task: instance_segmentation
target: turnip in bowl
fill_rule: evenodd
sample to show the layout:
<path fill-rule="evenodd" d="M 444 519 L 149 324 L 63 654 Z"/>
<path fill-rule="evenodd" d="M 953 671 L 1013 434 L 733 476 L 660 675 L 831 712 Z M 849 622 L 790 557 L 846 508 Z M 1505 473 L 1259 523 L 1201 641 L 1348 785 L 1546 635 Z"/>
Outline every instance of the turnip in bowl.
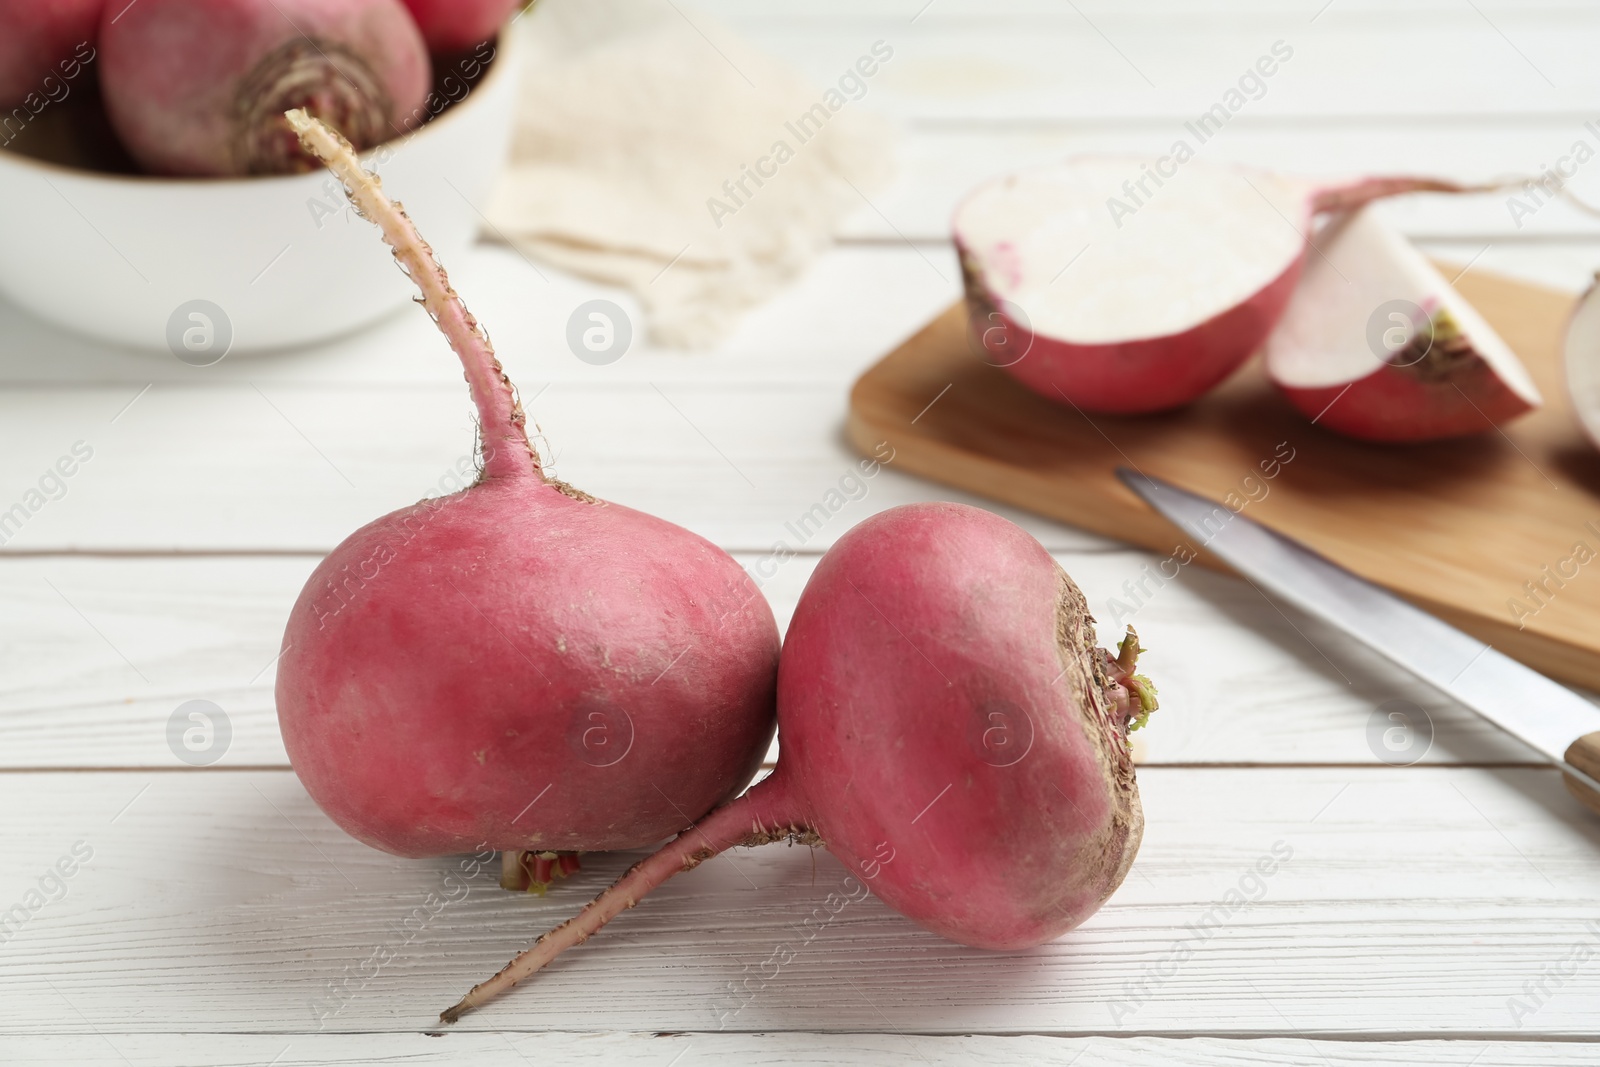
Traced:
<path fill-rule="evenodd" d="M 325 172 L 230 179 L 182 179 L 139 175 L 114 143 L 91 82 L 84 78 L 65 99 L 46 108 L 0 152 L 0 293 L 44 320 L 110 343 L 173 352 L 196 365 L 215 361 L 228 352 L 300 345 L 348 332 L 407 304 L 413 289 L 361 226 L 352 226 L 343 192 Z M 478 210 L 505 155 L 511 131 L 520 48 L 513 32 L 440 69 L 422 121 L 415 129 L 363 154 L 364 164 L 406 191 L 406 210 L 429 232 L 442 259 L 449 263 L 470 245 L 482 220 Z"/>

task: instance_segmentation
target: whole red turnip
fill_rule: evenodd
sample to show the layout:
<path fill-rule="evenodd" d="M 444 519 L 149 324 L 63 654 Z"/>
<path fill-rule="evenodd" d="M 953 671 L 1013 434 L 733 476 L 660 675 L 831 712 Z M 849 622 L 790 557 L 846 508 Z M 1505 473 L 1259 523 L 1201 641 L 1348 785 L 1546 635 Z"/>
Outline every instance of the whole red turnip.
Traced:
<path fill-rule="evenodd" d="M 421 36 L 399 0 L 140 0 L 129 7 L 111 3 L 101 28 L 102 94 L 115 131 L 136 162 L 151 172 L 170 175 L 229 176 L 297 172 L 318 166 L 302 149 L 282 118 L 287 109 L 301 107 L 339 128 L 361 150 L 406 132 L 405 120 L 422 106 L 430 84 L 430 62 Z"/>
<path fill-rule="evenodd" d="M 947 938 L 984 949 L 1015 949 L 1047 942 L 1079 924 L 1102 904 L 1130 870 L 1142 833 L 1142 816 L 1127 735 L 1155 705 L 1153 686 L 1133 673 L 1139 649 L 1131 629 L 1116 658 L 1098 647 L 1082 593 L 1039 543 L 1015 525 L 981 509 L 954 504 L 916 504 L 893 509 L 858 524 L 824 555 L 798 602 L 783 648 L 777 695 L 782 752 L 775 773 L 636 866 L 571 921 L 553 931 L 442 1016 L 452 1020 L 525 978 L 667 880 L 730 847 L 791 839 L 824 845 L 891 907 Z"/>
<path fill-rule="evenodd" d="M 34 111 L 42 109 L 43 102 L 54 98 L 61 91 L 46 80 L 50 78 L 59 86 L 76 75 L 76 66 L 67 69 L 63 64 L 81 64 L 94 59 L 97 31 L 104 0 L 0 0 L 0 111 L 22 106 Z M 40 104 L 31 107 L 30 97 Z"/>
<path fill-rule="evenodd" d="M 458 53 L 494 37 L 513 12 L 525 0 L 404 0 L 431 51 L 438 54 Z"/>
<path fill-rule="evenodd" d="M 304 143 L 343 180 L 358 210 L 377 225 L 463 363 L 480 424 L 482 474 L 470 489 L 379 518 L 351 535 L 315 569 L 293 609 L 284 636 L 275 692 L 280 726 L 293 767 L 317 804 L 352 836 L 394 854 L 424 856 L 478 850 L 578 851 L 639 847 L 677 832 L 749 783 L 772 737 L 779 638 L 770 608 L 743 569 L 721 549 L 679 526 L 585 494 L 544 473 L 525 432 L 524 413 L 485 335 L 400 207 L 389 202 L 344 141 L 301 111 L 290 117 Z M 549 878 L 549 857 L 534 857 L 534 878 Z"/>

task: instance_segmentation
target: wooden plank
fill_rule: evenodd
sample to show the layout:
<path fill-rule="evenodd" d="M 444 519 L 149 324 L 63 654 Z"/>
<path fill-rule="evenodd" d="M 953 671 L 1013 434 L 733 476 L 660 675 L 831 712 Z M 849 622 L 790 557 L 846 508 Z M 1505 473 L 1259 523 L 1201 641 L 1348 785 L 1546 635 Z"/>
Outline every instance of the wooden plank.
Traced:
<path fill-rule="evenodd" d="M 712 352 L 665 349 L 649 343 L 636 301 L 628 294 L 533 263 L 503 245 L 485 242 L 448 266 L 455 287 L 489 329 L 508 373 L 530 400 L 545 382 L 608 386 L 620 383 L 812 384 L 845 382 L 959 294 L 959 273 L 949 251 L 867 246 L 833 249 L 821 255 L 795 283 L 749 314 L 734 335 Z M 146 385 L 200 388 L 213 385 L 337 384 L 355 389 L 410 384 L 453 386 L 465 395 L 459 364 L 421 310 L 408 306 L 367 330 L 318 345 L 267 354 L 231 355 L 209 368 L 191 367 L 165 353 L 134 352 L 83 339 L 40 322 L 9 303 L 0 302 L 0 384 L 126 385 L 125 401 Z M 615 363 L 599 367 L 579 360 L 567 346 L 566 323 L 579 306 L 595 298 L 612 299 L 633 319 L 634 338 L 627 352 Z"/>
<path fill-rule="evenodd" d="M 971 189 L 999 174 L 1083 153 L 1155 158 L 1171 153 L 1178 139 L 1187 142 L 1199 163 L 1247 165 L 1330 180 L 1369 174 L 1428 174 L 1469 182 L 1505 181 L 1512 176 L 1536 177 L 1559 162 L 1570 174 L 1569 190 L 1589 203 L 1600 203 L 1600 167 L 1574 163 L 1573 146 L 1581 140 L 1591 153 L 1600 151 L 1600 134 L 1583 126 L 1588 117 L 1515 115 L 1458 122 L 1445 117 L 1388 120 L 1372 117 L 1279 120 L 1242 115 L 1202 144 L 1180 119 L 948 124 L 917 123 L 899 142 L 899 180 L 850 218 L 843 233 L 854 239 L 930 241 L 947 239 L 952 211 Z M 1411 195 L 1379 204 L 1379 215 L 1413 240 L 1455 239 L 1502 246 L 1538 241 L 1547 243 L 1600 238 L 1600 219 L 1546 193 L 1514 187 L 1500 192 L 1469 196 Z"/>
<path fill-rule="evenodd" d="M 19 504 L 34 510 L 5 527 L 5 551 L 288 551 L 325 553 L 371 519 L 459 485 L 461 471 L 471 471 L 474 428 L 466 392 L 459 384 L 405 387 L 282 386 L 242 384 L 201 387 L 157 386 L 140 395 L 134 386 L 90 386 L 6 391 L 0 402 L 0 514 Z M 839 432 L 845 405 L 844 385 L 735 386 L 641 383 L 555 385 L 540 395 L 538 382 L 524 389 L 544 435 L 538 442 L 559 476 L 601 497 L 675 521 L 730 549 L 765 553 L 779 540 L 794 541 L 789 529 L 847 479 L 860 476 L 860 461 Z M 978 500 L 900 473 L 892 461 L 870 480 L 851 521 L 896 504 L 933 497 Z M 1019 512 L 1012 513 L 1052 548 L 1100 547 L 1107 542 Z M 60 486 L 48 472 L 75 447 L 93 452 Z M 847 524 L 830 521 L 809 547 L 829 544 Z"/>
<path fill-rule="evenodd" d="M 215 753 L 215 767 L 288 766 L 273 710 L 274 663 L 288 611 L 318 558 L 311 556 L 101 558 L 70 556 L 0 560 L 0 768 L 113 767 L 184 770 L 168 744 L 168 722 L 187 700 L 210 700 L 227 717 L 230 735 L 226 748 Z M 1532 753 L 1476 716 L 1439 696 L 1353 641 L 1311 620 L 1297 618 L 1295 630 L 1248 584 L 1192 567 L 1158 591 L 1147 577 L 1160 558 L 1139 550 L 1057 555 L 1085 591 L 1106 641 L 1125 623 L 1135 623 L 1149 652 L 1146 664 L 1161 688 L 1163 707 L 1150 728 L 1136 735 L 1136 758 L 1148 764 L 1376 763 L 1483 764 L 1537 760 Z M 783 628 L 818 557 L 813 552 L 784 562 L 746 553 L 738 559 L 757 579 Z M 1415 735 L 1384 741 L 1395 708 L 1415 718 Z M 1134 609 L 1126 585 L 1140 583 L 1152 594 Z M 856 521 L 869 501 L 836 517 L 841 526 Z"/>
<path fill-rule="evenodd" d="M 168 723 L 188 701 L 205 700 L 217 706 L 227 734 L 205 765 L 219 767 L 288 766 L 274 705 L 275 665 L 289 611 L 319 557 L 291 556 L 108 558 L 60 556 L 0 562 L 0 767 L 143 767 L 175 771 L 185 767 L 170 746 Z M 764 565 L 764 590 L 785 625 L 814 557 L 778 566 Z"/>
<path fill-rule="evenodd" d="M 1310 117 L 1356 113 L 1502 114 L 1560 108 L 1588 117 L 1600 96 L 1600 78 L 1583 45 L 1596 27 L 1595 10 L 1567 4 L 1479 5 L 1481 14 L 1441 2 L 1417 4 L 1324 4 L 1317 2 L 1267 5 L 1101 4 L 1012 3 L 991 7 L 978 0 L 919 0 L 806 13 L 793 4 L 758 6 L 742 17 L 738 0 L 721 0 L 710 8 L 760 46 L 789 60 L 820 84 L 829 84 L 878 38 L 897 50 L 873 81 L 863 102 L 902 118 L 931 118 L 1187 116 L 1214 103 L 1276 39 L 1296 50 L 1269 83 L 1266 95 L 1245 105 L 1250 113 Z"/>
<path fill-rule="evenodd" d="M 852 394 L 851 435 L 858 443 L 891 441 L 903 467 L 1146 546 L 1162 554 L 1176 552 L 1175 529 L 1118 482 L 1113 470 L 1127 464 L 1219 499 L 1243 499 L 1240 481 L 1289 456 L 1250 513 L 1554 677 L 1600 688 L 1600 583 L 1572 580 L 1533 614 L 1514 615 L 1509 606 L 1546 567 L 1567 558 L 1596 518 L 1594 451 L 1578 429 L 1562 385 L 1558 352 L 1570 297 L 1471 272 L 1458 285 L 1527 362 L 1547 405 L 1494 435 L 1402 448 L 1356 443 L 1310 425 L 1278 396 L 1255 364 L 1182 412 L 1138 418 L 1090 417 L 1041 398 L 973 355 L 965 337 L 965 308 L 957 305 L 862 378 Z M 931 398 L 948 389 L 941 401 L 912 423 Z"/>
<path fill-rule="evenodd" d="M 846 874 L 827 853 L 780 847 L 733 853 L 674 881 L 525 988 L 461 1022 L 455 1031 L 769 1031 L 826 1028 L 836 1032 L 1407 1036 L 1457 1039 L 1600 1037 L 1600 971 L 1593 887 L 1600 874 L 1600 824 L 1567 796 L 1552 771 L 1429 769 L 1145 770 L 1139 774 L 1148 827 L 1129 881 L 1084 926 L 1047 947 L 1005 954 L 968 950 L 921 931 L 871 898 L 844 906 L 829 901 Z M 0 901 L 18 904 L 75 845 L 90 857 L 20 925 L 2 948 L 0 1033 L 232 1033 L 411 1032 L 433 1028 L 436 1011 L 633 862 L 628 853 L 587 856 L 583 874 L 542 899 L 498 891 L 493 869 L 471 874 L 460 858 L 402 862 L 355 843 L 322 817 L 289 772 L 0 774 L 7 873 Z M 767 965 L 781 945 L 795 950 L 787 965 Z M 816 934 L 799 924 L 817 908 Z"/>
<path fill-rule="evenodd" d="M 694 10 L 707 12 L 747 32 L 756 27 L 810 24 L 844 27 L 858 21 L 905 20 L 921 11 L 918 22 L 970 21 L 987 15 L 993 21 L 1016 21 L 1062 13 L 1058 0 L 943 0 L 925 11 L 910 0 L 699 0 Z M 1249 26 L 1265 14 L 1313 16 L 1321 7 L 1317 0 L 1124 0 L 1078 0 L 1078 9 L 1091 16 L 1121 12 L 1133 18 L 1202 16 L 1219 23 Z M 1345 16 L 1374 22 L 1397 13 L 1425 16 L 1460 12 L 1453 0 L 1340 0 L 1339 7 Z M 1581 19 L 1593 12 L 1586 0 L 1540 0 L 1536 3 L 1520 3 L 1516 0 L 1480 0 L 1479 6 L 1493 17 L 1516 12 L 1544 19 Z"/>
<path fill-rule="evenodd" d="M 78 440 L 97 451 L 68 484 L 65 498 L 44 503 L 18 531 L 7 526 L 5 550 L 266 550 L 325 552 L 360 524 L 443 486 L 471 446 L 472 425 L 465 391 L 426 321 L 348 341 L 348 349 L 243 359 L 203 369 L 89 346 L 0 313 L 9 358 L 0 362 L 13 387 L 0 394 L 0 512 L 17 503 Z M 954 296 L 955 266 L 947 249 L 855 249 L 834 254 L 840 273 L 820 292 L 799 293 L 760 328 L 802 335 L 801 310 L 817 321 L 862 324 L 866 341 L 812 349 L 792 339 L 766 358 L 745 350 L 717 356 L 642 354 L 607 368 L 587 367 L 546 335 L 553 322 L 542 310 L 532 325 L 509 302 L 530 303 L 492 269 L 483 274 L 507 286 L 493 290 L 511 339 L 496 333 L 563 476 L 600 495 L 665 516 L 733 549 L 763 551 L 858 463 L 841 434 L 847 381 Z M 893 465 L 871 484 L 873 507 L 954 494 L 904 476 Z M 1055 550 L 1105 545 L 1104 540 L 1015 512 L 1015 516 Z M 899 271 L 897 303 L 883 310 L 863 297 L 873 263 Z M 925 254 L 943 264 L 944 282 L 929 269 Z M 1483 251 L 1466 245 L 1456 251 L 1464 263 Z M 832 290 L 854 280 L 855 295 Z"/>
<path fill-rule="evenodd" d="M 520 1067 L 551 1062 L 573 1067 L 633 1062 L 694 1067 L 712 1063 L 734 1063 L 754 1067 L 964 1067 L 975 1062 L 998 1067 L 1028 1067 L 1080 1063 L 1097 1067 L 1144 1067 L 1152 1063 L 1215 1067 L 1268 1063 L 1280 1067 L 1413 1067 L 1420 1063 L 1477 1067 L 1516 1067 L 1592 1063 L 1592 1049 L 1581 1043 L 1538 1041 L 1347 1041 L 1292 1038 L 1223 1039 L 1205 1038 L 1009 1036 L 795 1033 L 569 1033 L 549 1031 L 537 1034 L 431 1034 L 155 1035 L 111 1033 L 37 1037 L 0 1037 L 0 1059 L 14 1067 L 57 1067 L 61 1064 L 143 1067 L 308 1067 L 325 1064 L 422 1067 L 470 1061 L 478 1067 Z"/>
<path fill-rule="evenodd" d="M 493 337 L 510 374 L 530 399 L 547 383 L 605 386 L 626 383 L 753 385 L 831 384 L 848 382 L 960 295 L 959 269 L 948 241 L 949 210 L 964 191 L 1001 167 L 972 162 L 945 178 L 932 166 L 954 165 L 969 147 L 978 157 L 1026 163 L 1056 154 L 1015 152 L 1016 136 L 996 135 L 991 139 L 958 138 L 949 161 L 924 160 L 909 152 L 903 157 L 906 181 L 893 192 L 873 199 L 891 221 L 864 207 L 849 228 L 845 244 L 826 253 L 790 288 L 751 312 L 733 336 L 714 350 L 688 352 L 651 346 L 631 295 L 538 266 L 497 244 L 481 244 L 452 269 L 452 277 L 474 311 L 494 328 Z M 135 352 L 104 345 L 55 328 L 0 299 L 0 386 L 123 386 L 113 413 L 145 387 L 202 390 L 214 386 L 338 385 L 359 392 L 379 386 L 424 385 L 460 387 L 459 367 L 424 316 L 411 307 L 361 333 L 307 348 L 256 356 L 231 355 L 210 368 L 190 367 L 164 353 Z M 1557 241 L 1475 236 L 1436 238 L 1447 257 L 1504 273 L 1537 271 L 1552 258 L 1563 259 L 1553 283 L 1580 289 L 1600 261 L 1600 241 L 1566 229 Z M 567 319 L 578 306 L 597 297 L 614 301 L 634 320 L 635 340 L 626 356 L 607 367 L 583 363 L 568 350 L 565 335 Z M 32 434 L 24 413 L 7 411 L 0 432 L 7 440 Z M 914 248 L 902 242 L 901 234 L 918 240 Z"/>

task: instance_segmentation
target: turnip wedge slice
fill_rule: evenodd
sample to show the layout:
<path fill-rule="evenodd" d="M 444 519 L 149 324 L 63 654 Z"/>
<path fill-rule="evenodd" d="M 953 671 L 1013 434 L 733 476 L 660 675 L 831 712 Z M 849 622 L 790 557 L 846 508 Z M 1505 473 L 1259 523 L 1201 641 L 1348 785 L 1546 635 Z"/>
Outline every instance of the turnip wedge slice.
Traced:
<path fill-rule="evenodd" d="M 1360 439 L 1389 442 L 1423 441 L 1483 432 L 1541 405 L 1541 396 L 1523 364 L 1487 322 L 1420 252 L 1367 208 L 1330 224 L 1318 238 L 1320 253 L 1308 265 L 1284 315 L 1266 343 L 1267 373 L 1294 405 L 1318 425 Z"/>

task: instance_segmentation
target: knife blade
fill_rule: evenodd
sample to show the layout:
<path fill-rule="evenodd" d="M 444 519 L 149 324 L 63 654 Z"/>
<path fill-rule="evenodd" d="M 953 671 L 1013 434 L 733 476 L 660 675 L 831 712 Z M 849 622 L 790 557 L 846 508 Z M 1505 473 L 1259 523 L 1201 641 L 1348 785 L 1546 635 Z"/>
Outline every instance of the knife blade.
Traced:
<path fill-rule="evenodd" d="M 1600 809 L 1600 709 L 1583 697 L 1290 538 L 1216 502 L 1128 468 L 1118 468 L 1117 475 L 1126 486 L 1202 546 L 1259 587 L 1354 638 L 1533 748 L 1568 777 L 1568 787 L 1591 808 Z"/>

